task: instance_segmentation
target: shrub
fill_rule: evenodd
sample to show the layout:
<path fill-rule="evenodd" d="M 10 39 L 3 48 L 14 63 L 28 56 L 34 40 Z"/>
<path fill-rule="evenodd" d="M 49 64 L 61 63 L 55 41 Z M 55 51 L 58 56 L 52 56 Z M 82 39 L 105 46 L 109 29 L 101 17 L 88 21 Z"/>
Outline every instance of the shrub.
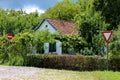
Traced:
<path fill-rule="evenodd" d="M 6 63 L 9 59 L 9 55 L 5 53 L 0 53 L 0 64 L 2 64 Z"/>
<path fill-rule="evenodd" d="M 26 60 L 27 66 L 31 66 L 38 67 L 47 68 L 62 69 L 72 70 L 87 71 L 100 70 L 104 70 L 106 69 L 106 65 L 105 64 L 106 60 L 104 58 L 92 56 L 88 56 L 76 55 L 51 55 L 39 54 L 39 55 L 37 54 L 35 55 L 28 55 Z"/>
<path fill-rule="evenodd" d="M 11 53 L 10 55 L 9 53 L 9 58 L 8 65 L 19 66 L 23 66 L 24 63 L 24 59 L 22 55 L 20 54 L 16 54 L 16 55 Z"/>
<path fill-rule="evenodd" d="M 109 66 L 110 70 L 116 71 L 120 71 L 120 58 L 116 57 L 114 57 L 110 59 L 109 62 L 110 65 Z"/>
<path fill-rule="evenodd" d="M 2 55 L 1 53 L 0 57 L 2 57 L 2 60 L 1 58 L 0 60 L 0 64 L 8 65 L 19 66 L 30 66 L 37 67 L 46 68 L 61 69 L 73 70 L 82 71 L 89 71 L 102 70 L 106 70 L 106 59 L 101 57 L 95 56 L 91 56 L 75 55 L 56 55 L 40 54 L 29 54 L 24 57 L 20 54 L 12 54 L 4 55 L 6 54 Z M 120 71 L 120 58 L 116 57 L 113 57 L 109 59 L 109 70 L 118 71 Z M 5 57 L 8 56 L 7 58 L 3 58 L 4 57 Z"/>
<path fill-rule="evenodd" d="M 44 54 L 28 54 L 26 57 L 24 64 L 24 66 L 31 66 L 38 67 L 42 67 L 43 63 L 43 59 L 46 60 L 44 59 L 48 56 Z"/>
<path fill-rule="evenodd" d="M 18 66 L 22 66 L 24 64 L 24 60 L 23 56 L 19 53 L 15 54 L 11 53 L 4 53 L 0 54 L 0 65 L 9 65 Z"/>

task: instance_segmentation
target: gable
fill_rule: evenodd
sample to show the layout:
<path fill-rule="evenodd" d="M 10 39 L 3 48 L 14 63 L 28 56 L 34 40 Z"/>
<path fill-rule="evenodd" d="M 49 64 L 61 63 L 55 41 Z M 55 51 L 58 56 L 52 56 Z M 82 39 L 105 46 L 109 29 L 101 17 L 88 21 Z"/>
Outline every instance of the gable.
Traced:
<path fill-rule="evenodd" d="M 46 29 L 51 33 L 57 32 L 56 31 L 56 29 L 46 20 L 45 20 L 39 25 L 37 30 L 46 30 Z"/>

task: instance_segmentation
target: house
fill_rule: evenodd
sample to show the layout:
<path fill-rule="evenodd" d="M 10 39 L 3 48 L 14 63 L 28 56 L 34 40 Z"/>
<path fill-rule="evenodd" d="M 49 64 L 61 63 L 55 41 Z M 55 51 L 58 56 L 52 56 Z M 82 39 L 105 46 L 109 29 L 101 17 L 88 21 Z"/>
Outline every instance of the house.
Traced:
<path fill-rule="evenodd" d="M 71 22 L 63 20 L 48 18 L 44 18 L 46 19 L 43 19 L 41 23 L 40 23 L 36 29 L 36 31 L 41 30 L 43 30 L 48 29 L 48 30 L 51 34 L 57 32 L 55 31 L 59 31 L 61 35 L 62 34 L 77 34 L 78 32 L 78 30 L 76 28 L 76 24 L 73 22 Z M 62 54 L 62 45 L 61 47 L 62 44 L 63 43 L 57 40 L 54 41 L 57 41 L 53 44 L 47 43 L 44 44 L 44 51 L 45 53 L 54 52 L 60 54 Z"/>

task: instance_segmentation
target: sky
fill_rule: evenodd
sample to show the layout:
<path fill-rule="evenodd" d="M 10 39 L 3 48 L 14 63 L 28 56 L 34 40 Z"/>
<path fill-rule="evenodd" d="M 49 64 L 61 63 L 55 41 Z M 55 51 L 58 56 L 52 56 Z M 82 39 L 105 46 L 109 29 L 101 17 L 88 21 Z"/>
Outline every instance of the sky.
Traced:
<path fill-rule="evenodd" d="M 0 8 L 5 9 L 13 9 L 17 10 L 22 9 L 28 13 L 35 12 L 36 10 L 40 13 L 44 13 L 47 8 L 48 8 L 53 6 L 58 2 L 62 0 L 0 0 Z"/>

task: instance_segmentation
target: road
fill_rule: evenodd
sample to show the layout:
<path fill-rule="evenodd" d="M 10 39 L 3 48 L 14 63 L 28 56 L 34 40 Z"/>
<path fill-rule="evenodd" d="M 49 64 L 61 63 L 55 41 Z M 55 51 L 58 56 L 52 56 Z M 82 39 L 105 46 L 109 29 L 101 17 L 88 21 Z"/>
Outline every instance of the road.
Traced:
<path fill-rule="evenodd" d="M 39 77 L 40 76 L 36 74 L 39 73 L 44 73 L 44 69 L 31 67 L 27 67 L 15 66 L 17 67 L 13 66 L 0 66 L 0 80 L 37 80 Z"/>

